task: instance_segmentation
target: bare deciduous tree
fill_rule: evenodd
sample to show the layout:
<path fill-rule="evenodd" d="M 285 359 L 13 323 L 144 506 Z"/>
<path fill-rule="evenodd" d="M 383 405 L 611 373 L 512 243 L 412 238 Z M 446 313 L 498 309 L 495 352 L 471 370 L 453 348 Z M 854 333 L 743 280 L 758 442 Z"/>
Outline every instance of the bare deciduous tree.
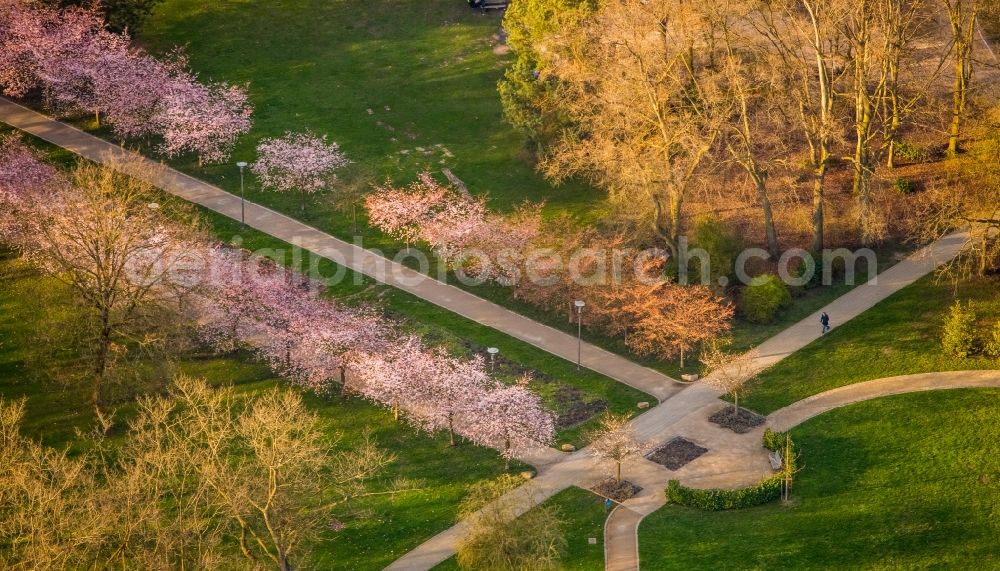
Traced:
<path fill-rule="evenodd" d="M 5 544 L 0 561 L 8 569 L 71 568 L 183 569 L 190 568 L 271 568 L 286 571 L 307 560 L 305 550 L 338 509 L 360 496 L 398 492 L 395 486 L 378 492 L 369 484 L 393 458 L 368 438 L 351 448 L 342 448 L 321 431 L 318 418 L 306 409 L 299 394 L 282 388 L 250 399 L 237 398 L 232 388 L 212 389 L 204 381 L 179 378 L 168 397 L 141 399 L 127 435 L 121 442 L 104 439 L 112 420 L 101 415 L 95 445 L 75 457 L 43 447 L 18 433 L 24 410 L 23 404 L 0 401 L 0 438 L 6 462 L 0 463 L 0 532 Z"/>
<path fill-rule="evenodd" d="M 806 143 L 809 169 L 813 180 L 812 201 L 813 251 L 821 251 L 824 246 L 825 201 L 826 179 L 832 157 L 837 128 L 834 104 L 837 96 L 836 86 L 845 71 L 837 69 L 835 58 L 837 48 L 842 40 L 839 30 L 844 18 L 844 4 L 836 0 L 787 0 L 780 2 L 757 1 L 750 22 L 770 46 L 771 64 L 776 73 L 772 75 L 779 92 L 790 95 L 799 118 L 800 131 Z"/>
<path fill-rule="evenodd" d="M 110 168 L 82 163 L 74 173 L 72 187 L 61 186 L 53 191 L 35 214 L 20 221 L 25 228 L 20 233 L 19 249 L 34 263 L 70 287 L 93 312 L 95 320 L 93 403 L 99 406 L 104 404 L 102 388 L 115 338 L 125 334 L 140 315 L 142 306 L 167 298 L 174 302 L 180 286 L 174 278 L 189 256 L 192 230 L 185 226 L 167 223 L 154 200 L 156 195 L 153 187 Z"/>
<path fill-rule="evenodd" d="M 598 457 L 616 462 L 616 481 L 621 484 L 622 478 L 622 463 L 642 452 L 643 444 L 638 439 L 634 429 L 630 424 L 628 415 L 618 415 L 607 413 L 600 418 L 600 425 L 588 435 L 589 447 Z"/>
<path fill-rule="evenodd" d="M 630 197 L 634 209 L 645 203 L 654 234 L 678 256 L 685 197 L 718 135 L 721 121 L 705 104 L 706 93 L 713 90 L 716 73 L 707 64 L 709 55 L 703 44 L 713 33 L 695 4 L 664 0 L 614 0 L 602 3 L 593 15 L 581 24 L 550 35 L 543 46 L 547 70 L 559 79 L 558 100 L 563 114 L 571 119 L 575 128 L 567 129 L 549 147 L 541 165 L 549 178 L 559 181 L 573 174 L 583 174 L 604 185 L 614 195 Z"/>
<path fill-rule="evenodd" d="M 951 33 L 951 53 L 953 57 L 954 75 L 953 81 L 951 118 L 949 130 L 948 155 L 953 157 L 959 154 L 962 125 L 972 87 L 973 75 L 973 51 L 977 22 L 977 16 L 980 9 L 980 0 L 939 0 L 946 10 Z"/>
<path fill-rule="evenodd" d="M 739 399 L 746 390 L 747 383 L 760 373 L 755 361 L 759 356 L 759 352 L 755 349 L 740 353 L 732 353 L 724 351 L 717 346 L 713 346 L 702 352 L 700 359 L 705 369 L 705 375 L 702 382 L 732 397 L 734 402 L 733 413 L 740 414 Z"/>

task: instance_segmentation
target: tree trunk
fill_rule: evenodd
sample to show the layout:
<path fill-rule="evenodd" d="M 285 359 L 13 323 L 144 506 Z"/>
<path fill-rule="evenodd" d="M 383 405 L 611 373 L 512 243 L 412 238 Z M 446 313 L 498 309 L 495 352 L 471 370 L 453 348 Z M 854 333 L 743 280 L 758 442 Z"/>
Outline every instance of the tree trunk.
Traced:
<path fill-rule="evenodd" d="M 349 394 L 350 394 L 346 377 L 346 367 L 339 367 L 341 382 L 341 397 L 345 399 L 347 398 Z"/>
<path fill-rule="evenodd" d="M 453 423 L 453 414 L 449 412 L 448 417 L 448 422 L 449 442 L 449 446 L 453 447 L 456 445 L 454 436 Z"/>
<path fill-rule="evenodd" d="M 768 250 L 772 257 L 779 257 L 779 247 L 773 217 L 772 206 L 767 193 L 766 182 L 766 178 L 760 174 L 752 175 L 755 185 L 763 216 L 767 246 Z"/>
<path fill-rule="evenodd" d="M 824 244 L 824 193 L 825 173 L 826 167 L 824 162 L 817 171 L 814 183 L 813 198 L 813 212 L 812 216 L 813 230 L 812 250 L 815 255 L 823 250 Z"/>
<path fill-rule="evenodd" d="M 680 244 L 680 240 L 682 229 L 682 215 L 683 197 L 681 193 L 677 191 L 672 191 L 670 195 L 670 211 L 669 209 L 670 220 L 669 239 L 672 247 L 679 257 L 681 251 Z M 678 259 L 679 262 L 686 264 L 688 260 L 682 260 Z"/>
<path fill-rule="evenodd" d="M 895 59 L 889 62 L 888 79 L 889 103 L 891 110 L 891 121 L 888 134 L 887 168 L 894 169 L 896 166 L 895 157 L 896 159 L 897 135 L 902 122 L 898 89 L 899 62 Z"/>
<path fill-rule="evenodd" d="M 616 479 L 619 484 L 622 482 L 622 462 L 618 460 L 617 465 Z"/>
<path fill-rule="evenodd" d="M 962 119 L 966 108 L 972 75 L 972 47 L 975 41 L 975 32 L 977 17 L 977 7 L 974 2 L 970 8 L 971 13 L 966 20 L 963 14 L 963 2 L 956 2 L 953 7 L 949 7 L 949 18 L 953 34 L 955 58 L 954 68 L 955 74 L 953 92 L 953 102 L 951 123 L 949 133 L 948 156 L 953 158 L 961 151 L 960 144 L 960 139 Z"/>
<path fill-rule="evenodd" d="M 813 32 L 812 47 L 815 52 L 817 76 L 819 87 L 819 123 L 818 130 L 815 134 L 816 141 L 813 150 L 813 161 L 815 169 L 815 179 L 813 195 L 813 235 L 812 248 L 815 254 L 823 250 L 824 242 L 824 181 L 829 159 L 829 151 L 831 136 L 834 92 L 827 64 L 827 57 L 824 51 L 825 44 L 822 37 L 822 24 L 814 2 L 802 0 L 802 4 L 809 14 Z"/>
<path fill-rule="evenodd" d="M 960 151 L 960 135 L 962 114 L 965 106 L 964 102 L 966 95 L 964 56 L 959 53 L 961 49 L 957 44 L 956 46 L 955 78 L 953 89 L 953 100 L 952 115 L 949 133 L 949 140 L 947 153 L 949 157 L 955 158 Z"/>
<path fill-rule="evenodd" d="M 112 331 L 110 323 L 110 316 L 108 310 L 102 310 L 100 318 L 101 326 L 97 356 L 95 367 L 95 375 L 92 393 L 92 401 L 95 407 L 100 408 L 105 404 L 102 392 L 104 379 L 107 369 L 107 362 L 109 357 Z"/>
<path fill-rule="evenodd" d="M 682 348 L 679 352 L 679 364 L 680 368 L 684 368 L 684 361 L 685 353 L 683 349 Z"/>

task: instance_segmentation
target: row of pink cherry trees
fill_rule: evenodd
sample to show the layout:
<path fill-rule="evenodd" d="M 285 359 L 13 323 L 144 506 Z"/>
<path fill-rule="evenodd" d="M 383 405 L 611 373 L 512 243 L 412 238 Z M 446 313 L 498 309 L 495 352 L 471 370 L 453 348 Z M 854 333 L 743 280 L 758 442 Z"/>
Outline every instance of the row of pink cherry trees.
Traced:
<path fill-rule="evenodd" d="M 170 157 L 186 153 L 196 154 L 200 162 L 221 162 L 227 159 L 238 138 L 250 130 L 252 110 L 245 87 L 219 82 L 201 82 L 189 69 L 185 58 L 179 51 L 161 61 L 132 46 L 128 36 L 107 31 L 100 16 L 95 10 L 82 8 L 50 9 L 19 0 L 0 0 L 0 84 L 5 95 L 19 97 L 39 91 L 50 106 L 64 111 L 90 113 L 104 120 L 121 139 L 157 138 L 161 152 Z"/>
<path fill-rule="evenodd" d="M 218 246 L 205 249 L 206 268 L 197 317 L 204 339 L 219 350 L 248 347 L 278 373 L 316 392 L 328 392 L 336 387 L 354 390 L 373 402 L 392 409 L 397 419 L 402 416 L 417 427 L 429 431 L 446 430 L 453 445 L 457 433 L 477 443 L 500 449 L 506 459 L 528 448 L 549 443 L 554 435 L 554 419 L 528 385 L 530 378 L 509 386 L 490 378 L 481 355 L 470 359 L 454 357 L 441 348 L 428 348 L 415 336 L 403 334 L 371 308 L 346 306 L 318 296 L 322 287 L 299 274 L 234 249 Z"/>
<path fill-rule="evenodd" d="M 252 110 L 245 87 L 219 82 L 204 83 L 190 70 L 185 56 L 177 50 L 162 61 L 131 45 L 129 37 L 107 31 L 98 11 L 82 8 L 52 9 L 30 4 L 22 0 L 0 0 L 0 86 L 4 95 L 20 97 L 39 91 L 48 105 L 58 111 L 92 113 L 100 124 L 102 118 L 119 138 L 158 140 L 158 150 L 170 158 L 192 152 L 202 164 L 227 161 L 240 136 L 250 131 Z M 280 192 L 300 192 L 305 209 L 305 195 L 328 189 L 335 179 L 334 172 L 349 163 L 337 144 L 309 132 L 288 133 L 284 137 L 265 139 L 257 147 L 258 160 L 251 166 L 263 188 Z"/>
<path fill-rule="evenodd" d="M 149 299 L 176 299 L 177 292 L 186 292 L 184 308 L 206 342 L 218 350 L 249 349 L 281 375 L 306 388 L 323 393 L 338 388 L 351 389 L 427 431 L 447 431 L 452 445 L 458 433 L 479 444 L 498 448 L 507 460 L 527 448 L 549 444 L 554 435 L 554 418 L 528 386 L 530 378 L 509 386 L 490 377 L 482 357 L 458 358 L 439 348 L 427 348 L 418 338 L 399 332 L 397 327 L 370 307 L 351 307 L 320 296 L 323 287 L 300 274 L 232 247 L 193 241 L 176 224 L 163 219 L 151 220 L 149 209 L 141 208 L 142 224 L 135 229 L 151 236 L 123 262 L 135 268 L 134 279 L 157 278 L 150 286 L 164 291 L 164 295 L 150 294 Z M 44 247 L 68 248 L 39 240 L 35 221 L 60 219 L 71 229 L 74 215 L 62 206 L 74 195 L 69 182 L 15 139 L 6 138 L 0 146 L 0 240 L 16 245 L 31 259 L 31 251 Z M 45 232 L 46 240 L 58 240 L 61 234 Z M 132 227 L 119 221 L 108 221 L 122 228 Z M 168 271 L 156 271 L 165 264 Z"/>

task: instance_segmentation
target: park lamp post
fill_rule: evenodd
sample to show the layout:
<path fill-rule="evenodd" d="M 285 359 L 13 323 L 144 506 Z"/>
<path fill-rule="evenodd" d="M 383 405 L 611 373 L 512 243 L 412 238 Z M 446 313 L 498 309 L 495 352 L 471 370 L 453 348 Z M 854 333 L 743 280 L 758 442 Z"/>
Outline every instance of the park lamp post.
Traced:
<path fill-rule="evenodd" d="M 574 305 L 577 311 L 578 329 L 578 350 L 577 371 L 581 370 L 582 358 L 582 311 L 586 304 L 583 300 L 575 300 Z"/>
<path fill-rule="evenodd" d="M 486 349 L 490 357 L 491 369 L 491 373 L 495 373 L 495 358 L 500 349 L 494 347 L 490 347 Z"/>
<path fill-rule="evenodd" d="M 235 164 L 239 168 L 240 174 L 241 204 L 241 225 L 245 228 L 245 200 L 244 177 L 244 169 L 248 166 L 248 162 L 240 161 Z"/>

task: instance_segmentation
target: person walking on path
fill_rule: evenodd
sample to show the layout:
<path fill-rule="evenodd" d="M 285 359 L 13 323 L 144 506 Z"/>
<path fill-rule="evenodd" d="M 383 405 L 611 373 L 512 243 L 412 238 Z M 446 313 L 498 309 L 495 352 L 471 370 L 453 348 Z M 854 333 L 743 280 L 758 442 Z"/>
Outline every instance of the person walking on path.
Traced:
<path fill-rule="evenodd" d="M 830 320 L 829 315 L 825 312 L 823 312 L 820 317 L 820 322 L 822 326 L 822 332 L 823 334 L 827 333 L 830 329 Z"/>

